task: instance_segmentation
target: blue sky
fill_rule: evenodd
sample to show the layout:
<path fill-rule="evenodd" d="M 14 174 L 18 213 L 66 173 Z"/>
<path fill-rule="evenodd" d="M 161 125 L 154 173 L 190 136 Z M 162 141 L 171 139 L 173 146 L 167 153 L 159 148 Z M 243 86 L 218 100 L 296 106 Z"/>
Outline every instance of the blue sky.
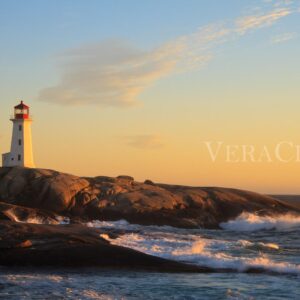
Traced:
<path fill-rule="evenodd" d="M 100 42 L 109 39 L 120 39 L 132 44 L 139 49 L 148 50 L 181 36 L 195 32 L 198 28 L 214 23 L 230 22 L 239 17 L 254 14 L 256 10 L 265 8 L 271 9 L 269 1 L 249 1 L 231 0 L 227 1 L 211 0 L 163 0 L 142 1 L 132 0 L 91 0 L 87 1 L 79 0 L 34 0 L 22 1 L 14 0 L 10 1 L 0 0 L 0 32 L 2 44 L 0 65 L 5 72 L 1 72 L 1 79 L 5 81 L 13 76 L 21 86 L 22 94 L 31 98 L 35 97 L 36 89 L 42 88 L 46 81 L 53 83 L 58 80 L 58 61 L 57 56 L 64 51 L 87 44 Z M 299 29 L 299 14 L 295 14 L 272 28 L 251 34 L 237 43 L 229 43 L 222 48 L 229 48 L 227 53 L 239 56 L 239 51 L 247 50 L 248 46 L 255 50 L 259 51 L 259 55 L 270 55 L 270 49 L 268 43 L 274 36 L 289 33 L 297 33 Z M 290 49 L 295 50 L 294 46 L 297 41 L 285 46 L 287 53 Z M 266 47 L 255 49 L 255 44 Z M 287 61 L 293 56 L 286 56 Z M 7 97 L 12 94 L 7 90 Z M 272 1 L 275 3 L 284 1 Z"/>

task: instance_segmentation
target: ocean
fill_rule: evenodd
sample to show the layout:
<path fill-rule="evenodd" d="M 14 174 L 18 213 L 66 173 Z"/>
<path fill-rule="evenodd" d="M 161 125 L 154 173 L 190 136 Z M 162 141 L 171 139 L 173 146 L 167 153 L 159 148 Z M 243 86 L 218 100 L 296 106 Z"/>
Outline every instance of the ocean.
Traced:
<path fill-rule="evenodd" d="M 22 268 L 0 268 L 0 299 L 275 299 L 300 299 L 300 217 L 289 215 L 274 217 L 261 217 L 249 214 L 244 214 L 235 220 L 221 224 L 222 230 L 192 229 L 182 229 L 165 226 L 145 226 L 130 224 L 125 221 L 109 222 L 96 221 L 85 224 L 90 227 L 112 229 L 117 233 L 119 229 L 122 234 L 114 238 L 106 234 L 101 235 L 114 244 L 132 248 L 148 254 L 193 264 L 215 268 L 216 273 L 200 274 L 170 273 L 158 273 L 92 269 Z"/>

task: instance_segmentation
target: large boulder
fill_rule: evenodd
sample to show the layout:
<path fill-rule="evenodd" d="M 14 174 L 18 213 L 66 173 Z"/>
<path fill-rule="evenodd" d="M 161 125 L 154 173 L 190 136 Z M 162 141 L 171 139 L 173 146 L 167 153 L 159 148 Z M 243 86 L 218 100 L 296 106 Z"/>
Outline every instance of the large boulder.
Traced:
<path fill-rule="evenodd" d="M 86 180 L 75 176 L 44 169 L 32 169 L 15 167 L 17 168 L 2 168 L 0 174 L 0 200 L 6 201 L 15 204 L 44 209 L 59 213 L 64 212 L 71 208 L 75 203 L 75 198 L 77 194 L 89 186 L 89 182 Z"/>
<path fill-rule="evenodd" d="M 115 178 L 104 176 L 100 176 L 92 178 L 83 178 L 51 170 L 20 168 L 0 168 L 0 201 L 15 205 L 46 210 L 52 212 L 82 219 L 116 220 L 123 219 L 133 223 L 149 225 L 167 225 L 192 228 L 200 227 L 217 228 L 219 223 L 235 218 L 243 212 L 249 212 L 263 215 L 282 214 L 290 212 L 300 213 L 299 209 L 272 197 L 251 192 L 234 189 L 211 187 L 194 187 L 160 184 L 147 181 L 143 183 L 137 182 L 131 177 L 123 175 Z"/>

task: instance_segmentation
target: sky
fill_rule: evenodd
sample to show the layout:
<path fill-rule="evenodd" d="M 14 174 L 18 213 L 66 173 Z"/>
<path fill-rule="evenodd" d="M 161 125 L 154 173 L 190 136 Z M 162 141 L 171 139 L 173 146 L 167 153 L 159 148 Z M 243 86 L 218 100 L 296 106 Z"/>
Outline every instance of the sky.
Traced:
<path fill-rule="evenodd" d="M 0 0 L 0 35 L 1 39 L 0 58 L 0 153 L 9 152 L 12 125 L 9 119 L 15 105 L 22 99 L 30 106 L 34 121 L 32 127 L 35 163 L 37 167 L 53 169 L 82 176 L 105 175 L 109 176 L 130 175 L 139 181 L 150 179 L 156 182 L 201 186 L 222 186 L 246 189 L 266 193 L 300 193 L 299 179 L 300 169 L 300 113 L 300 1 L 295 0 L 58 0 Z"/>

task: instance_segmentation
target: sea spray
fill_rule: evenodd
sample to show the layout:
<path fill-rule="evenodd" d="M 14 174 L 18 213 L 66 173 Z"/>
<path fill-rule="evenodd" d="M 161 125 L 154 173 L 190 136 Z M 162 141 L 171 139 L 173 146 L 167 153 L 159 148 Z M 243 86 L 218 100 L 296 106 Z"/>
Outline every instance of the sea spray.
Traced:
<path fill-rule="evenodd" d="M 219 270 L 229 270 L 239 272 L 258 272 L 279 273 L 300 275 L 300 265 L 286 261 L 277 261 L 269 257 L 267 253 L 272 253 L 279 250 L 280 246 L 275 243 L 263 242 L 254 242 L 246 240 L 227 241 L 223 240 L 203 238 L 195 235 L 190 235 L 188 240 L 185 236 L 181 236 L 175 233 L 172 239 L 164 233 L 158 231 L 150 235 L 139 233 L 127 233 L 120 236 L 116 239 L 111 239 L 106 235 L 101 235 L 112 243 L 116 245 L 128 247 L 148 254 L 184 262 L 195 264 L 201 266 L 210 267 Z M 224 244 L 227 244 L 227 252 L 220 249 L 225 248 Z M 250 257 L 247 249 L 252 249 Z M 239 251 L 239 255 L 234 254 Z"/>
<path fill-rule="evenodd" d="M 125 221 L 107 222 L 97 221 L 88 223 L 88 226 L 100 228 L 119 230 L 119 236 L 112 238 L 107 234 L 102 234 L 102 237 L 108 240 L 113 244 L 127 247 L 152 255 L 156 256 L 213 268 L 224 271 L 229 270 L 237 272 L 263 272 L 281 274 L 289 274 L 300 275 L 300 248 L 297 243 L 300 232 L 299 231 L 300 217 L 292 215 L 283 215 L 275 217 L 265 216 L 264 217 L 251 214 L 243 214 L 235 220 L 221 224 L 225 230 L 189 229 L 181 229 L 168 226 L 147 226 L 131 224 Z M 292 239 L 294 235 L 296 239 Z"/>
<path fill-rule="evenodd" d="M 274 229 L 279 230 L 287 230 L 292 229 L 296 227 L 300 227 L 300 215 L 295 215 L 289 214 L 274 216 L 259 216 L 255 214 L 246 213 L 242 213 L 239 217 L 234 220 L 231 220 L 227 222 L 221 223 L 220 226 L 223 229 L 235 231 L 249 231 L 270 230 Z"/>

